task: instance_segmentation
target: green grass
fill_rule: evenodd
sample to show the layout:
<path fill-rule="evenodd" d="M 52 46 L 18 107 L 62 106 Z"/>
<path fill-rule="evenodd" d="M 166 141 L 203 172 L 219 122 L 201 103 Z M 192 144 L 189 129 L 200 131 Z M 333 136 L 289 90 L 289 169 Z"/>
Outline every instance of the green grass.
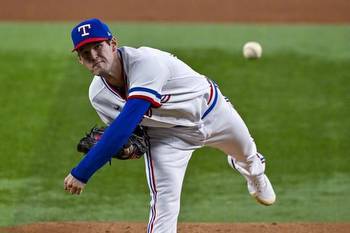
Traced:
<path fill-rule="evenodd" d="M 197 70 L 217 81 L 222 90 L 230 99 L 245 120 L 257 143 L 259 150 L 268 157 L 267 172 L 274 184 L 278 197 L 276 205 L 267 208 L 255 204 L 248 194 L 242 177 L 228 167 L 225 156 L 219 151 L 207 148 L 198 150 L 190 162 L 184 183 L 180 221 L 238 222 L 277 221 L 350 221 L 350 159 L 348 154 L 350 133 L 349 109 L 350 63 L 350 31 L 348 26 L 279 26 L 179 24 L 123 24 L 111 24 L 112 31 L 117 32 L 121 45 L 139 46 L 144 45 L 161 48 L 174 53 Z M 81 158 L 75 150 L 76 142 L 89 127 L 100 122 L 86 96 L 91 77 L 77 62 L 71 50 L 69 35 L 72 24 L 0 23 L 0 79 L 1 129 L 0 166 L 0 225 L 11 225 L 42 221 L 85 220 L 132 221 L 147 221 L 149 196 L 145 178 L 143 161 L 113 161 L 112 167 L 106 166 L 94 175 L 82 196 L 77 197 L 66 194 L 63 190 L 63 178 Z M 246 40 L 257 40 L 261 42 L 264 50 L 262 60 L 248 61 L 241 57 L 241 47 Z"/>

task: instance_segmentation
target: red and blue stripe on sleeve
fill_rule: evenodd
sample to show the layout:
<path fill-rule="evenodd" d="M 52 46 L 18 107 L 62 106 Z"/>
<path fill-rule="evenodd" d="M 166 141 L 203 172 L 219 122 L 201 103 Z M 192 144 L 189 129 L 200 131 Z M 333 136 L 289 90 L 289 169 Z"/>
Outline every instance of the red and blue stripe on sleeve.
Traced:
<path fill-rule="evenodd" d="M 156 91 L 155 90 L 143 87 L 134 87 L 129 90 L 129 94 L 128 99 L 142 99 L 146 100 L 152 104 L 152 107 L 159 108 L 161 105 L 161 95 Z"/>

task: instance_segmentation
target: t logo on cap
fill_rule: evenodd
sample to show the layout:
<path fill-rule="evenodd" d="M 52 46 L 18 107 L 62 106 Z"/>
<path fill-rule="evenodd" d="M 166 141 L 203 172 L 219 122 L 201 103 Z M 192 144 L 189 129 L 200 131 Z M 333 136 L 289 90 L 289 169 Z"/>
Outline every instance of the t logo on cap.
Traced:
<path fill-rule="evenodd" d="M 79 25 L 78 30 L 80 33 L 81 29 L 83 30 L 83 34 L 81 34 L 82 37 L 85 36 L 89 35 L 88 31 L 87 33 L 86 31 L 87 27 L 89 29 L 91 29 L 91 25 L 90 24 L 86 24 L 81 26 L 80 27 Z"/>
<path fill-rule="evenodd" d="M 109 40 L 113 38 L 112 34 L 109 29 L 107 25 L 98 19 L 97 18 L 93 18 L 84 21 L 80 23 L 73 28 L 71 32 L 71 36 L 73 43 L 74 47 L 73 51 L 77 50 L 83 46 L 89 43 L 98 42 Z"/>

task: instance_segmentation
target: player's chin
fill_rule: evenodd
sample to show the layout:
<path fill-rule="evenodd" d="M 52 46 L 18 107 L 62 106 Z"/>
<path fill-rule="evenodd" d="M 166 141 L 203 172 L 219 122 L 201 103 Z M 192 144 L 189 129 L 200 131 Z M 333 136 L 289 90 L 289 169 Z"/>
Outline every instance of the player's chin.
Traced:
<path fill-rule="evenodd" d="M 92 74 L 95 75 L 99 76 L 103 73 L 101 68 L 97 67 L 94 67 L 91 71 Z"/>

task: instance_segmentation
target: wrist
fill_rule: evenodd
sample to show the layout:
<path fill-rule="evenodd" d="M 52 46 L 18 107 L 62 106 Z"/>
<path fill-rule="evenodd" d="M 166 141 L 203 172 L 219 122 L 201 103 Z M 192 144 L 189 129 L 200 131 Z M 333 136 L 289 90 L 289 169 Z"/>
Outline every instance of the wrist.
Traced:
<path fill-rule="evenodd" d="M 72 176 L 79 181 L 85 184 L 88 182 L 88 179 L 85 178 L 80 175 L 76 168 L 73 168 L 70 173 L 71 173 Z"/>

